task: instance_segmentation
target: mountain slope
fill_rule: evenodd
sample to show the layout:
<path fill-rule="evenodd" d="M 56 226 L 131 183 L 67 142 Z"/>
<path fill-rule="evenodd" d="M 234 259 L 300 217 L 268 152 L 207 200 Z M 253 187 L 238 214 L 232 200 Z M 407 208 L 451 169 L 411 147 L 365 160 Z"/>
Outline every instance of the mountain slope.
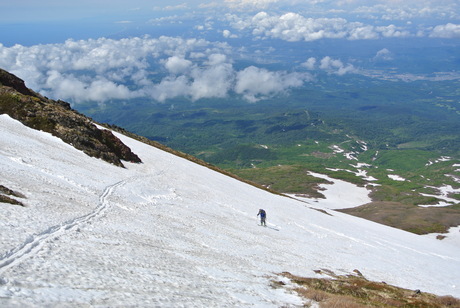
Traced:
<path fill-rule="evenodd" d="M 7 114 L 30 127 L 48 132 L 60 138 L 64 141 L 83 151 L 90 156 L 98 157 L 119 166 L 123 166 L 120 160 L 126 160 L 139 163 L 140 159 L 127 147 L 116 138 L 110 131 L 102 129 L 98 129 L 89 118 L 76 112 L 70 108 L 70 104 L 62 101 L 56 101 L 48 99 L 29 89 L 25 86 L 24 81 L 6 71 L 0 69 L 0 114 Z"/>
<path fill-rule="evenodd" d="M 326 213 L 314 209 L 307 203 L 269 193 L 178 157 L 116 133 L 117 137 L 141 158 L 143 164 L 123 162 L 126 168 L 120 168 L 99 159 L 92 158 L 49 134 L 31 129 L 5 115 L 0 115 L 0 168 L 3 186 L 22 194 L 25 207 L 0 202 L 0 305 L 5 307 L 67 305 L 208 307 L 212 306 L 227 307 L 243 306 L 274 307 L 302 304 L 302 300 L 286 288 L 273 288 L 270 281 L 283 279 L 278 274 L 286 271 L 301 276 L 322 276 L 313 271 L 325 268 L 340 274 L 350 274 L 356 269 L 369 279 L 433 293 L 460 296 L 460 284 L 458 247 L 429 238 L 419 236 L 330 210 Z M 264 228 L 257 225 L 256 213 L 261 207 L 267 211 L 269 227 Z"/>

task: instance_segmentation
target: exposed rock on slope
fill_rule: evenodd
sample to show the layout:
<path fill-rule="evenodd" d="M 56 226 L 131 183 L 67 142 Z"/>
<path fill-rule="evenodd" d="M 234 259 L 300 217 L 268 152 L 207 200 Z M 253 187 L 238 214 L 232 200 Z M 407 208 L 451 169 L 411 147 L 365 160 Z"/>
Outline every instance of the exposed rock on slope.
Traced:
<path fill-rule="evenodd" d="M 26 87 L 23 80 L 6 71 L 0 69 L 0 114 L 7 114 L 13 118 L 32 128 L 48 132 L 68 143 L 90 156 L 100 158 L 118 166 L 123 166 L 121 160 L 129 161 L 139 163 L 141 162 L 140 158 L 135 154 L 131 150 L 109 131 L 98 129 L 89 118 L 73 110 L 68 103 L 59 100 L 55 101 L 42 96 Z"/>
<path fill-rule="evenodd" d="M 20 198 L 24 198 L 26 197 L 22 194 L 12 190 L 2 185 L 0 185 L 0 202 L 7 203 L 24 206 L 25 205 L 21 202 L 15 199 L 10 197 L 10 196 Z"/>

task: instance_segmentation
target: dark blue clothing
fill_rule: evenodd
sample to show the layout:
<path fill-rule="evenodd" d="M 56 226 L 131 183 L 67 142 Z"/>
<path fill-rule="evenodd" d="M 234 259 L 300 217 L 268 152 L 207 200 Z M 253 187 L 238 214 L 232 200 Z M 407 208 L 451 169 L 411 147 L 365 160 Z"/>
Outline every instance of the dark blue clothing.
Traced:
<path fill-rule="evenodd" d="M 266 212 L 262 209 L 260 209 L 257 215 L 258 217 L 260 214 L 261 224 L 262 225 L 264 225 L 265 227 L 266 223 Z"/>

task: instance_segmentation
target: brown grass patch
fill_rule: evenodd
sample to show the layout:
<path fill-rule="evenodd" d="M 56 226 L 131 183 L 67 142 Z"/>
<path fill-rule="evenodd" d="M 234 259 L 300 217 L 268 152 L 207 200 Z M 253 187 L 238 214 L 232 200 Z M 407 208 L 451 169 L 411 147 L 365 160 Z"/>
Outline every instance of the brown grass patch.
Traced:
<path fill-rule="evenodd" d="M 454 205 L 447 207 L 433 207 L 425 208 L 414 205 L 405 204 L 397 202 L 381 202 L 373 202 L 354 208 L 338 210 L 345 213 L 397 228 L 417 234 L 440 233 L 445 233 L 450 227 L 454 227 L 460 225 L 460 204 Z"/>
<path fill-rule="evenodd" d="M 302 298 L 317 302 L 323 308 L 349 308 L 380 307 L 431 308 L 460 307 L 460 300 L 451 296 L 438 296 L 428 293 L 400 288 L 381 282 L 370 281 L 362 276 L 348 275 L 336 275 L 330 271 L 324 270 L 319 270 L 314 272 L 328 274 L 332 278 L 308 278 L 296 276 L 286 272 L 281 274 L 299 286 L 294 289 Z"/>
<path fill-rule="evenodd" d="M 7 203 L 15 205 L 19 205 L 24 207 L 24 204 L 21 202 L 7 196 L 1 195 L 0 196 L 0 203 Z"/>
<path fill-rule="evenodd" d="M 21 202 L 13 198 L 12 198 L 8 196 L 13 196 L 19 198 L 25 198 L 25 196 L 21 193 L 14 191 L 2 185 L 0 185 L 0 202 L 4 203 L 8 203 L 10 204 L 23 206 L 25 205 Z"/>

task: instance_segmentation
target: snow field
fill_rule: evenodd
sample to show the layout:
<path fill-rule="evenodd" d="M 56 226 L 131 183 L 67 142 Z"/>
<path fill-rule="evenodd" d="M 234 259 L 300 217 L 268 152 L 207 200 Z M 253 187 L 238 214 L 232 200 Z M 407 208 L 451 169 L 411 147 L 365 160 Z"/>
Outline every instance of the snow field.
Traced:
<path fill-rule="evenodd" d="M 117 134 L 142 160 L 143 164 L 126 163 L 126 170 L 87 156 L 48 134 L 32 130 L 6 116 L 0 116 L 0 166 L 5 186 L 25 194 L 27 208 L 0 203 L 0 306 L 10 307 L 73 306 L 89 305 L 93 306 L 234 307 L 273 307 L 302 305 L 302 300 L 289 290 L 272 288 L 269 281 L 282 279 L 276 275 L 284 271 L 303 276 L 318 276 L 312 270 L 327 268 L 339 274 L 360 270 L 367 278 L 408 288 L 441 294 L 460 295 L 460 260 L 457 247 L 431 238 L 419 236 L 330 210 L 328 215 L 314 209 L 317 205 L 271 194 L 154 148 Z M 268 228 L 258 226 L 257 212 L 260 207 L 267 211 Z M 35 243 L 32 249 L 26 248 L 27 243 Z"/>

